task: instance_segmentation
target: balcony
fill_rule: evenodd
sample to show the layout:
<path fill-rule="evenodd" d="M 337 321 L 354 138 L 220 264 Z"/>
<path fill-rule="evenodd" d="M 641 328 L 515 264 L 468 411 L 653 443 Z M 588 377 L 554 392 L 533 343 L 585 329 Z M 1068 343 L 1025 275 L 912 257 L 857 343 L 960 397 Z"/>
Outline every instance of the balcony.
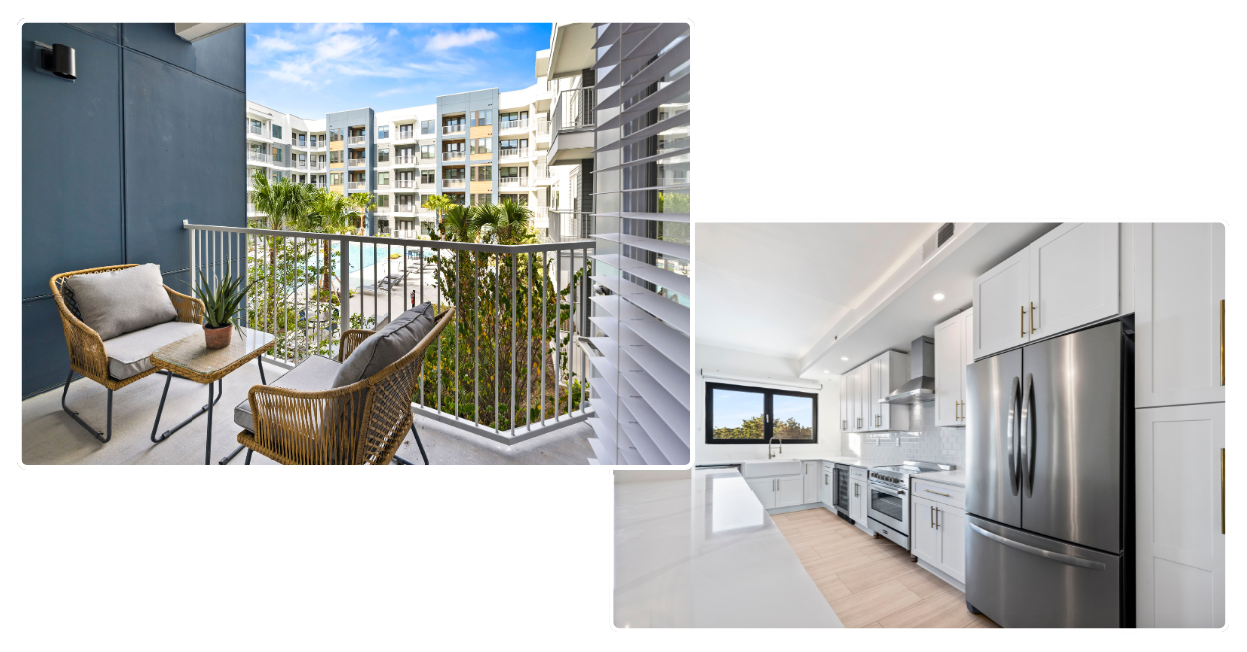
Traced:
<path fill-rule="evenodd" d="M 306 169 L 309 167 L 309 163 L 303 159 L 298 161 L 294 161 L 294 167 L 298 169 Z"/>
<path fill-rule="evenodd" d="M 508 148 L 500 150 L 500 158 L 503 159 L 523 157 L 528 157 L 529 148 L 525 147 L 521 147 L 519 148 Z"/>
<path fill-rule="evenodd" d="M 392 156 L 391 167 L 395 168 L 400 167 L 414 167 L 416 164 L 416 157 L 411 155 L 398 155 L 393 157 Z"/>
<path fill-rule="evenodd" d="M 318 141 L 315 144 L 309 145 L 308 149 L 315 150 L 326 150 L 326 145 L 324 141 Z"/>
<path fill-rule="evenodd" d="M 594 217 L 588 213 L 570 210 L 549 209 L 548 214 L 548 225 L 551 241 L 556 242 L 565 242 L 589 239 L 595 231 L 594 226 Z"/>
<path fill-rule="evenodd" d="M 443 135 L 448 135 L 461 134 L 465 133 L 466 129 L 466 124 L 458 124 L 456 125 L 447 125 L 443 127 Z"/>
<path fill-rule="evenodd" d="M 446 151 L 442 153 L 442 161 L 447 162 L 462 161 L 466 160 L 466 151 Z"/>
<path fill-rule="evenodd" d="M 319 161 L 310 161 L 308 165 L 309 169 L 314 170 L 324 170 L 326 166 L 325 162 Z"/>
<path fill-rule="evenodd" d="M 346 184 L 347 191 L 361 191 L 366 190 L 366 182 L 360 181 L 348 181 Z"/>
<path fill-rule="evenodd" d="M 269 157 L 267 153 L 254 151 L 248 151 L 247 156 L 247 162 L 269 163 Z"/>
<path fill-rule="evenodd" d="M 308 183 L 308 185 L 317 188 L 326 188 L 328 185 L 324 182 L 318 182 L 314 181 Z"/>
<path fill-rule="evenodd" d="M 513 120 L 503 121 L 498 124 L 501 131 L 527 130 L 529 125 L 529 120 L 526 118 L 522 118 L 517 120 Z"/>
<path fill-rule="evenodd" d="M 528 176 L 520 176 L 518 177 L 504 177 L 500 179 L 499 186 L 501 188 L 524 188 L 528 187 Z"/>
<path fill-rule="evenodd" d="M 394 142 L 402 142 L 411 141 L 415 139 L 415 134 L 414 130 L 410 130 L 406 131 L 400 131 L 396 134 L 394 138 Z"/>
<path fill-rule="evenodd" d="M 451 179 L 447 178 L 442 180 L 442 185 L 444 189 L 462 189 L 466 187 L 466 179 Z"/>
<path fill-rule="evenodd" d="M 394 208 L 394 216 L 399 217 L 403 216 L 410 217 L 414 217 L 416 210 L 415 204 L 397 204 Z"/>
<path fill-rule="evenodd" d="M 361 136 L 351 136 L 347 137 L 347 145 L 355 145 L 362 144 L 366 143 L 366 136 L 359 135 Z"/>
<path fill-rule="evenodd" d="M 550 133 L 550 121 L 545 119 L 541 119 L 537 121 L 536 132 L 539 137 L 544 136 L 548 137 Z"/>
<path fill-rule="evenodd" d="M 550 164 L 565 160 L 577 160 L 591 157 L 594 147 L 594 139 L 596 92 L 594 87 L 560 91 L 551 115 L 551 142 L 548 156 Z"/>
<path fill-rule="evenodd" d="M 568 275 L 568 260 L 583 261 L 595 251 L 593 241 L 558 245 L 503 245 L 420 240 L 393 236 L 419 234 L 409 227 L 401 231 L 389 216 L 390 237 L 344 235 L 186 224 L 183 248 L 196 252 L 189 278 L 201 272 L 210 277 L 229 260 L 250 279 L 264 280 L 249 287 L 244 307 L 235 318 L 236 331 L 273 340 L 260 362 L 250 361 L 230 372 L 212 416 L 201 415 L 207 392 L 203 386 L 173 377 L 162 400 L 166 379 L 159 375 L 134 383 L 115 397 L 108 444 L 100 445 L 62 410 L 60 388 L 23 401 L 23 461 L 28 464 L 204 464 L 277 464 L 261 454 L 239 455 L 232 410 L 260 385 L 270 384 L 301 362 L 315 356 L 336 359 L 344 332 L 350 328 L 379 329 L 414 303 L 431 302 L 438 312 L 457 305 L 465 308 L 426 354 L 411 385 L 410 404 L 431 463 L 452 464 L 518 460 L 498 447 L 526 441 L 524 455 L 542 463 L 584 457 L 579 452 L 591 430 L 584 420 L 595 416 L 588 399 L 589 360 L 574 343 L 587 334 L 586 307 L 593 284 Z M 107 390 L 88 380 L 74 380 L 66 403 L 90 424 L 104 426 Z M 531 285 L 550 288 L 532 297 L 531 312 L 519 311 L 514 318 L 476 309 L 477 303 L 509 292 L 511 275 L 496 270 L 519 270 L 514 291 L 532 296 Z M 157 405 L 164 403 L 156 430 L 161 433 L 191 414 L 170 441 L 151 442 Z M 528 275 L 528 259 L 535 251 L 563 261 L 562 274 L 535 264 Z M 440 450 L 428 442 L 461 439 L 464 432 L 488 439 L 487 446 L 468 442 Z M 418 464 L 422 459 L 410 431 L 398 454 Z M 516 355 L 454 355 L 455 350 L 496 351 L 519 341 Z M 305 428 L 323 421 L 323 410 L 314 407 L 303 414 Z M 395 207 L 394 216 L 411 223 L 417 206 Z M 579 429 L 575 437 L 541 437 L 568 427 Z M 570 314 L 572 318 L 543 324 L 540 315 Z M 310 283 L 307 275 L 271 272 L 308 267 L 313 273 Z M 318 257 L 326 249 L 336 253 L 329 266 Z M 452 296 L 438 288 L 459 287 Z M 210 419 L 213 437 L 206 437 Z"/>
<path fill-rule="evenodd" d="M 247 131 L 249 135 L 263 136 L 263 128 L 255 126 L 248 126 Z"/>
<path fill-rule="evenodd" d="M 366 163 L 366 159 L 362 158 L 349 158 L 347 163 L 349 167 L 363 167 Z"/>
<path fill-rule="evenodd" d="M 393 187 L 396 189 L 411 189 L 415 187 L 416 182 L 412 179 L 397 179 L 393 181 Z"/>

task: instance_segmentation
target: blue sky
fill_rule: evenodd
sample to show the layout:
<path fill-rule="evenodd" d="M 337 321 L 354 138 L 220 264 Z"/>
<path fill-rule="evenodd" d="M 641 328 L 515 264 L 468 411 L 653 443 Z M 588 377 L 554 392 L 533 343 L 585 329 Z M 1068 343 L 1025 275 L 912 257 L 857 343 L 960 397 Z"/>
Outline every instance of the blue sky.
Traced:
<path fill-rule="evenodd" d="M 368 106 L 380 111 L 434 103 L 438 95 L 495 87 L 505 92 L 534 85 L 535 52 L 548 48 L 551 24 L 362 24 L 340 23 L 291 24 L 257 23 L 247 25 L 247 98 L 267 107 L 308 119 L 323 119 L 326 113 Z"/>

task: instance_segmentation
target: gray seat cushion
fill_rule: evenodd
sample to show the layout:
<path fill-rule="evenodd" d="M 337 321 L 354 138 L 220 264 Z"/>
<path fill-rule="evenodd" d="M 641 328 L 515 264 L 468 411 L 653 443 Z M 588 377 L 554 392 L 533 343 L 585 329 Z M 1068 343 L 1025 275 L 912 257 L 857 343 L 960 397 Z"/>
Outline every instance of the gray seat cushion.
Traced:
<path fill-rule="evenodd" d="M 176 320 L 177 313 L 165 288 L 159 266 L 154 264 L 146 264 L 117 271 L 73 276 L 66 282 L 73 301 L 78 307 L 80 319 L 98 334 L 102 340 L 107 340 L 151 326 Z"/>
<path fill-rule="evenodd" d="M 403 313 L 379 331 L 362 342 L 343 363 L 333 383 L 333 387 L 343 387 L 375 375 L 413 350 L 434 326 L 435 316 L 431 303 L 426 302 Z"/>
<path fill-rule="evenodd" d="M 331 359 L 313 355 L 300 363 L 281 377 L 270 384 L 270 386 L 303 391 L 324 391 L 332 388 L 332 384 L 341 364 Z M 235 423 L 249 431 L 254 432 L 254 420 L 249 400 L 246 399 L 236 406 L 234 413 Z"/>
<path fill-rule="evenodd" d="M 202 336 L 202 326 L 198 324 L 174 321 L 169 321 L 118 336 L 103 342 L 108 361 L 109 375 L 114 379 L 123 380 L 139 374 L 152 368 L 149 356 L 158 349 L 191 335 L 198 334 Z"/>

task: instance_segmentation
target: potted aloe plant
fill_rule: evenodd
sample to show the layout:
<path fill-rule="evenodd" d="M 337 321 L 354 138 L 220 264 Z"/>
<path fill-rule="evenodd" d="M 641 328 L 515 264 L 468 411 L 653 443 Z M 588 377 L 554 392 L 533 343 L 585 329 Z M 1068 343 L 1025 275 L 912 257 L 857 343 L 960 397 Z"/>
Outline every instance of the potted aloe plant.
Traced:
<path fill-rule="evenodd" d="M 214 290 L 202 271 L 199 272 L 200 286 L 194 289 L 195 296 L 204 303 L 205 312 L 203 325 L 206 346 L 210 349 L 222 349 L 228 347 L 233 330 L 233 318 L 237 313 L 243 300 L 253 284 L 242 287 L 243 279 L 232 275 L 228 263 L 226 263 L 223 278 L 219 278 Z"/>

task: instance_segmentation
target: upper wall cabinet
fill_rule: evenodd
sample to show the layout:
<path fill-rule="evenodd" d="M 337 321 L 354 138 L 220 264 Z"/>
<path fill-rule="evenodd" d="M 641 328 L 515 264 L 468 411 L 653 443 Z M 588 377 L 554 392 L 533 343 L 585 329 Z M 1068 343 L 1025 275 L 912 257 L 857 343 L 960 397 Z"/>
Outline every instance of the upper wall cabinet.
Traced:
<path fill-rule="evenodd" d="M 1119 225 L 1115 223 L 1070 223 L 1057 227 L 977 279 L 974 288 L 974 340 L 973 355 L 976 359 L 1119 314 Z"/>
<path fill-rule="evenodd" d="M 1224 376 L 1225 229 L 1221 223 L 1156 223 L 1135 225 L 1134 247 L 1136 275 L 1135 299 L 1136 305 L 1136 408 L 1225 401 Z"/>
<path fill-rule="evenodd" d="M 888 395 L 909 379 L 909 354 L 892 351 L 886 351 L 875 358 L 844 374 L 840 382 L 841 420 L 840 426 L 842 432 L 869 432 L 907 430 L 910 425 L 908 406 L 902 405 L 880 404 L 880 399 Z"/>
<path fill-rule="evenodd" d="M 966 367 L 973 362 L 972 350 L 973 342 L 973 308 L 960 313 L 935 327 L 935 398 L 934 403 L 936 426 L 960 427 L 965 426 L 966 410 Z"/>

